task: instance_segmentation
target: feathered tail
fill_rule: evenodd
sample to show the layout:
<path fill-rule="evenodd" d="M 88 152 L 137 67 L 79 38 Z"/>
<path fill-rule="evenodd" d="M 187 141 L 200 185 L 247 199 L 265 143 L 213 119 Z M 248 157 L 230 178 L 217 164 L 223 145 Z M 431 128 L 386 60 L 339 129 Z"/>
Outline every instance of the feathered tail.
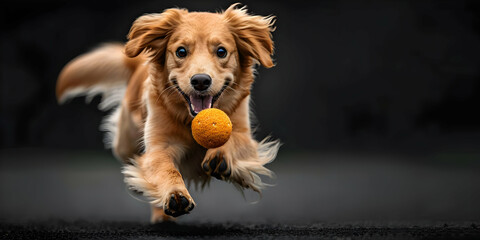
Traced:
<path fill-rule="evenodd" d="M 98 107 L 102 110 L 108 110 L 118 105 L 121 101 L 123 97 L 128 80 L 132 73 L 132 68 L 128 67 L 132 60 L 126 57 L 123 52 L 124 47 L 123 44 L 106 44 L 96 49 L 77 57 L 68 63 L 62 70 L 57 81 L 56 92 L 58 102 L 61 104 L 74 97 L 81 96 L 86 96 L 87 104 L 91 101 L 95 95 L 102 94 L 102 100 Z"/>

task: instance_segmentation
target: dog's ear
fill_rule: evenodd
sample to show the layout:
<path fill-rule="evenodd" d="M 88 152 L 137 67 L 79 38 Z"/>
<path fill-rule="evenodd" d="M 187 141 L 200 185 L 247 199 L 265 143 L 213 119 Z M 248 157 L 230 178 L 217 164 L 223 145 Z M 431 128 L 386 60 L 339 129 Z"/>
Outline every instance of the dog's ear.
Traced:
<path fill-rule="evenodd" d="M 247 13 L 247 9 L 245 7 L 237 8 L 238 4 L 232 4 L 223 14 L 228 24 L 230 29 L 234 35 L 238 50 L 241 55 L 254 59 L 261 63 L 265 67 L 269 68 L 274 66 L 272 58 L 274 47 L 271 34 L 275 29 L 273 26 L 275 22 L 275 17 L 273 16 L 264 17 L 260 16 L 252 16 Z"/>
<path fill-rule="evenodd" d="M 125 44 L 125 54 L 129 57 L 135 57 L 144 51 L 148 52 L 150 56 L 160 57 L 165 54 L 166 45 L 171 34 L 174 29 L 181 21 L 182 15 L 188 11 L 181 9 L 168 9 L 160 14 L 150 14 L 144 15 L 135 20 L 129 32 L 128 37 L 129 41 Z"/>

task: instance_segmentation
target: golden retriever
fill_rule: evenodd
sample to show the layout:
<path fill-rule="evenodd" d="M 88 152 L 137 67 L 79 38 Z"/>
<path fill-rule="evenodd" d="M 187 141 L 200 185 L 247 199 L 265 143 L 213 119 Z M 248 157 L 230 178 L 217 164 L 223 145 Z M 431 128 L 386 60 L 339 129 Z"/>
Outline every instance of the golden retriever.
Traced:
<path fill-rule="evenodd" d="M 99 108 L 103 110 L 114 109 L 101 126 L 106 132 L 106 146 L 112 148 L 114 155 L 124 163 L 123 171 L 126 182 L 131 189 L 142 193 L 152 201 L 152 222 L 167 220 L 190 212 L 196 205 L 184 182 L 206 185 L 212 177 L 230 182 L 242 189 L 249 188 L 259 192 L 265 186 L 258 174 L 272 177 L 272 172 L 263 166 L 275 158 L 280 142 L 265 140 L 258 142 L 253 139 L 250 120 L 250 92 L 254 78 L 254 68 L 258 63 L 267 68 L 274 66 L 272 55 L 274 50 L 272 38 L 274 16 L 265 17 L 249 15 L 244 7 L 239 9 L 235 3 L 222 13 L 193 12 L 183 9 L 168 9 L 159 14 L 149 14 L 139 17 L 130 29 L 127 44 L 108 44 L 76 58 L 66 65 L 59 76 L 56 91 L 60 104 L 75 96 L 87 95 L 87 101 L 97 94 L 104 94 Z M 221 109 L 230 117 L 233 125 L 231 137 L 225 145 L 214 149 L 205 149 L 195 142 L 191 133 L 191 121 L 199 111 L 211 107 Z"/>

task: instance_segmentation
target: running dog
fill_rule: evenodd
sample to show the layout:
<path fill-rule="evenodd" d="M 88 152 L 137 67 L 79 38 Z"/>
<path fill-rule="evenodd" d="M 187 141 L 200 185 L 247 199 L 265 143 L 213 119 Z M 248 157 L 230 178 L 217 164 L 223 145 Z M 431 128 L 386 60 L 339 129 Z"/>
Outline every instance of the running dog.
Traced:
<path fill-rule="evenodd" d="M 250 92 L 254 78 L 254 68 L 259 64 L 267 68 L 274 67 L 272 57 L 274 49 L 272 35 L 275 20 L 273 16 L 263 17 L 248 14 L 246 8 L 239 8 L 237 3 L 220 13 L 190 12 L 185 9 L 168 9 L 159 14 L 149 14 L 139 17 L 130 29 L 127 44 L 107 44 L 74 59 L 63 68 L 58 79 L 56 93 L 60 104 L 75 96 L 87 96 L 87 100 L 98 94 L 103 96 L 98 108 L 112 111 L 100 127 L 106 131 L 106 145 L 112 149 L 115 156 L 124 163 L 123 172 L 126 182 L 131 189 L 142 193 L 152 201 L 152 222 L 167 220 L 190 212 L 196 205 L 184 183 L 207 184 L 212 177 L 230 182 L 242 189 L 249 188 L 259 192 L 266 186 L 258 175 L 263 175 L 271 177 L 273 173 L 264 166 L 274 160 L 280 145 L 278 141 L 264 140 L 258 143 L 253 137 L 250 119 Z M 212 149 L 205 149 L 195 142 L 191 133 L 191 121 L 200 110 L 212 107 L 223 110 L 231 119 L 233 126 L 231 137 L 225 145 Z"/>

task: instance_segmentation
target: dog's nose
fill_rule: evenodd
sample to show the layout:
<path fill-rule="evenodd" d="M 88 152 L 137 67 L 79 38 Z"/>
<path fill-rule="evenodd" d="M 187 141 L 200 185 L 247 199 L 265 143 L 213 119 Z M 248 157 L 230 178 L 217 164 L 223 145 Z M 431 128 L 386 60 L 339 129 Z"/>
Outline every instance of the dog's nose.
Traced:
<path fill-rule="evenodd" d="M 195 90 L 202 91 L 208 89 L 211 84 L 212 80 L 210 76 L 206 74 L 196 74 L 192 76 L 191 81 L 191 85 L 193 86 Z"/>

